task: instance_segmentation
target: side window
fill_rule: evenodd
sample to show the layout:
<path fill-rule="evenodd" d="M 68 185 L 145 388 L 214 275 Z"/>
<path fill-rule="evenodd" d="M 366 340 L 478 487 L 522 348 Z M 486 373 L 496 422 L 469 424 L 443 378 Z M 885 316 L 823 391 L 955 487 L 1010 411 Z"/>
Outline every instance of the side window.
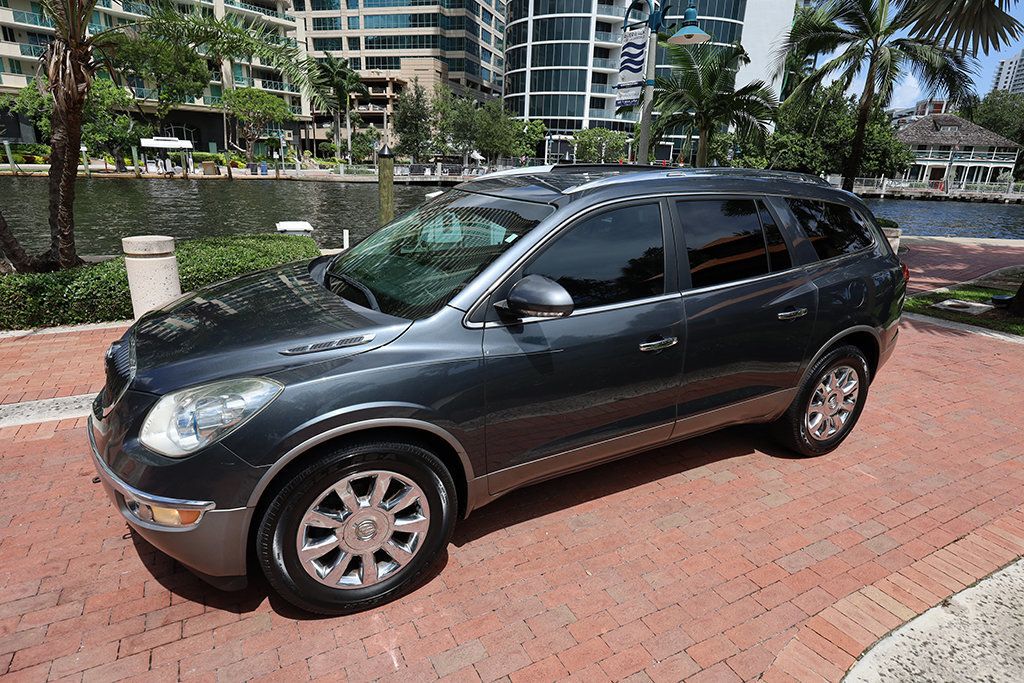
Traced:
<path fill-rule="evenodd" d="M 690 200 L 677 202 L 677 210 L 683 230 L 689 260 L 692 288 L 700 288 L 766 275 L 769 271 L 766 245 L 756 204 L 753 199 L 723 199 L 719 200 Z"/>
<path fill-rule="evenodd" d="M 630 301 L 663 294 L 665 290 L 665 258 L 661 212 L 657 202 L 610 210 L 584 220 L 559 237 L 524 270 L 524 275 L 540 274 L 559 282 L 571 295 L 578 309 Z"/>
<path fill-rule="evenodd" d="M 787 245 L 775 220 L 765 204 L 760 199 L 757 203 L 768 251 L 770 268 L 772 272 L 778 272 L 786 270 L 792 267 L 791 257 Z"/>
<path fill-rule="evenodd" d="M 813 200 L 790 198 L 787 202 L 821 260 L 857 251 L 871 245 L 872 241 L 869 231 L 863 220 L 852 209 L 840 204 Z"/>

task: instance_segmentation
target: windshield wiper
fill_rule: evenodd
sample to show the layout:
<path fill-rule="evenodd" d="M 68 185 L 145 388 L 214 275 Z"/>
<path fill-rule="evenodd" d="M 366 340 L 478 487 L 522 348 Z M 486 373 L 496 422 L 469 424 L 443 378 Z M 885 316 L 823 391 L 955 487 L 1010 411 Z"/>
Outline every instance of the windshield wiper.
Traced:
<path fill-rule="evenodd" d="M 337 273 L 333 272 L 329 269 L 324 271 L 325 282 L 329 278 L 337 279 L 354 288 L 361 292 L 366 298 L 371 308 L 377 311 L 381 310 L 376 298 L 371 290 L 363 284 L 351 277 L 341 273 Z"/>

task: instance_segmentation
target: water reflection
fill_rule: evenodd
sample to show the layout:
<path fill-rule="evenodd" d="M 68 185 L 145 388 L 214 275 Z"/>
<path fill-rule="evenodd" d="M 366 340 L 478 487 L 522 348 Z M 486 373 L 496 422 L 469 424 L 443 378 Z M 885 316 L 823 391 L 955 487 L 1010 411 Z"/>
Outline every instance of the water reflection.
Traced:
<path fill-rule="evenodd" d="M 264 180 L 226 181 L 103 179 L 83 179 L 78 181 L 76 207 L 76 234 L 80 252 L 88 254 L 120 253 L 120 238 L 135 234 L 161 234 L 184 238 L 201 236 L 272 232 L 276 222 L 283 220 L 305 220 L 313 224 L 319 243 L 325 247 L 341 247 L 343 229 L 348 229 L 354 243 L 377 228 L 378 202 L 376 185 L 326 182 L 299 182 Z M 22 178 L 0 177 L 0 207 L 12 228 L 32 252 L 48 245 L 47 186 L 46 178 Z M 395 191 L 397 213 L 401 213 L 423 201 L 425 193 L 438 190 L 433 186 L 413 186 L 397 185 Z"/>
<path fill-rule="evenodd" d="M 1005 238 L 1024 239 L 1024 205 L 1010 204 L 884 199 L 872 199 L 865 202 L 877 216 L 891 219 L 899 223 L 905 234 L 914 235 L 980 238 Z"/>

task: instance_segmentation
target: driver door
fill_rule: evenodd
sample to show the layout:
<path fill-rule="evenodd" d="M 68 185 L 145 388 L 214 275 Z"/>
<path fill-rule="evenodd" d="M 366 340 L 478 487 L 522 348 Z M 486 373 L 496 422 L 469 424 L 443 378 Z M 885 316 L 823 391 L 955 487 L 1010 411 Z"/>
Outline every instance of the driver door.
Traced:
<path fill-rule="evenodd" d="M 503 299 L 513 284 L 525 275 L 540 274 L 558 282 L 573 296 L 575 311 L 563 318 L 492 322 L 485 325 L 483 343 L 486 384 L 486 447 L 491 494 L 666 441 L 672 432 L 683 363 L 685 332 L 681 299 L 677 289 L 674 240 L 667 205 L 661 199 L 619 204 L 586 214 L 551 239 L 495 293 L 490 305 Z"/>

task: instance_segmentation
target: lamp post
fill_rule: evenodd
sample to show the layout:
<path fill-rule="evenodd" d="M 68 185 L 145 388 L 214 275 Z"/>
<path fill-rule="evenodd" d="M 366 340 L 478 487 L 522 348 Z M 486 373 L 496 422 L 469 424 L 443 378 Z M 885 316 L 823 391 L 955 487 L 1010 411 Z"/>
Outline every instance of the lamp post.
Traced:
<path fill-rule="evenodd" d="M 635 9 L 642 9 L 646 3 L 648 16 L 645 22 L 650 31 L 647 55 L 645 82 L 640 120 L 640 132 L 638 138 L 636 159 L 638 163 L 647 163 L 649 158 L 654 88 L 654 80 L 656 72 L 656 54 L 659 31 L 665 27 L 665 16 L 670 8 L 667 3 L 663 10 L 655 0 L 636 0 L 630 7 L 627 15 Z M 710 40 L 711 36 L 698 27 L 697 12 L 694 0 L 689 0 L 681 27 L 667 42 L 674 44 L 685 45 L 702 43 Z"/>

